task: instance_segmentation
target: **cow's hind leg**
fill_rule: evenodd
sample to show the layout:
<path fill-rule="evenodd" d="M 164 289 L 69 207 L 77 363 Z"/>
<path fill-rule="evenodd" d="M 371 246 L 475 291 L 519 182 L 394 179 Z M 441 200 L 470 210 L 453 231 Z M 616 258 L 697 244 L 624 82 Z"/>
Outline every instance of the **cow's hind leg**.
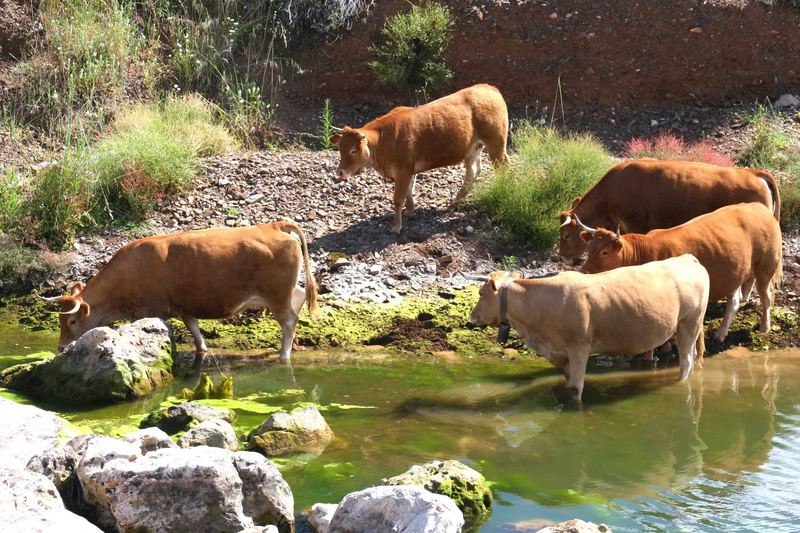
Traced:
<path fill-rule="evenodd" d="M 467 153 L 465 159 L 465 175 L 464 182 L 461 188 L 458 192 L 453 202 L 454 205 L 464 199 L 471 190 L 478 175 L 481 169 L 481 162 L 480 160 L 483 143 L 477 143 L 475 146 L 470 148 Z"/>
<path fill-rule="evenodd" d="M 280 361 L 287 364 L 290 360 L 295 331 L 298 320 L 298 313 L 293 309 L 292 302 L 288 302 L 284 305 L 279 307 L 270 307 L 270 312 L 279 324 L 281 328 L 282 339 L 280 353 Z"/>
<path fill-rule="evenodd" d="M 399 235 L 402 227 L 402 223 L 403 207 L 406 201 L 411 184 L 413 180 L 413 173 L 412 175 L 395 178 L 395 186 L 393 198 L 394 214 L 394 220 L 391 228 L 392 232 Z"/>
<path fill-rule="evenodd" d="M 763 280 L 761 279 L 757 280 L 757 288 L 761 305 L 762 314 L 760 326 L 760 332 L 765 333 L 769 332 L 771 328 L 771 317 L 770 315 L 774 297 L 774 291 L 771 277 Z"/>
<path fill-rule="evenodd" d="M 721 326 L 715 335 L 715 339 L 719 342 L 723 342 L 727 336 L 732 321 L 740 305 L 741 299 L 741 289 L 737 288 L 732 295 L 727 298 L 724 317 Z"/>
<path fill-rule="evenodd" d="M 413 214 L 415 209 L 414 195 L 417 176 L 416 175 L 411 178 L 411 181 L 407 189 L 405 203 L 405 207 L 403 211 L 404 215 L 410 218 Z"/>
<path fill-rule="evenodd" d="M 703 345 L 699 336 L 703 334 L 703 322 L 701 316 L 699 320 L 694 320 L 687 319 L 679 323 L 676 338 L 677 347 L 680 361 L 680 373 L 679 380 L 683 381 L 688 377 L 698 356 L 703 356 L 698 351 L 698 347 Z"/>
<path fill-rule="evenodd" d="M 196 348 L 196 354 L 193 368 L 196 370 L 200 369 L 204 357 L 208 350 L 201 332 L 197 318 L 184 316 L 182 319 L 188 330 L 189 330 L 193 337 Z"/>
<path fill-rule="evenodd" d="M 749 301 L 751 294 L 755 281 L 755 277 L 751 277 L 742 284 L 741 288 L 742 298 L 742 303 L 746 303 Z"/>

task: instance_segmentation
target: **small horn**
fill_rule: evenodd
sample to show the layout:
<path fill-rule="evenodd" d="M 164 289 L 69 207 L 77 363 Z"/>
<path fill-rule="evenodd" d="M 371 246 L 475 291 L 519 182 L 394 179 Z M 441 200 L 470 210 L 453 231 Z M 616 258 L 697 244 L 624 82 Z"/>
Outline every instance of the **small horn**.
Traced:
<path fill-rule="evenodd" d="M 61 301 L 62 297 L 63 296 L 47 297 L 40 296 L 41 299 L 47 302 L 57 302 Z"/>
<path fill-rule="evenodd" d="M 575 220 L 578 225 L 584 230 L 592 234 L 596 232 L 597 230 L 596 228 L 592 228 L 582 223 L 577 215 L 578 214 L 574 214 Z"/>
<path fill-rule="evenodd" d="M 69 311 L 61 312 L 59 313 L 65 315 L 70 314 L 74 314 L 78 312 L 81 306 L 81 301 L 76 299 L 74 307 Z"/>
<path fill-rule="evenodd" d="M 465 274 L 464 274 L 462 275 L 467 279 L 478 281 L 486 281 L 489 279 L 488 275 Z"/>
<path fill-rule="evenodd" d="M 564 221 L 559 227 L 559 228 L 567 225 L 571 223 L 572 219 L 571 220 L 571 216 L 568 215 Z"/>
<path fill-rule="evenodd" d="M 337 133 L 339 133 L 343 131 L 343 128 L 332 126 L 331 125 L 331 130 Z"/>

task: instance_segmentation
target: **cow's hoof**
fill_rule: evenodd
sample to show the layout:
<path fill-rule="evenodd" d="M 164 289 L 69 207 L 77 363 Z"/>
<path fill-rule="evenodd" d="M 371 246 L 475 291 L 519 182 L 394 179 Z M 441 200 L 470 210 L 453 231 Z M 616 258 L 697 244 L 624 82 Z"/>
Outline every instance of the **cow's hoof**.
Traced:
<path fill-rule="evenodd" d="M 405 208 L 403 211 L 404 216 L 407 217 L 412 217 L 414 214 L 415 213 L 414 209 Z"/>
<path fill-rule="evenodd" d="M 193 367 L 192 367 L 194 371 L 198 371 L 201 369 L 204 359 L 206 352 L 201 352 L 203 353 L 196 353 L 193 365 Z"/>
<path fill-rule="evenodd" d="M 727 337 L 727 333 L 723 334 L 719 332 L 714 335 L 714 340 L 719 343 L 723 343 L 726 337 Z"/>
<path fill-rule="evenodd" d="M 392 226 L 391 231 L 394 235 L 399 236 L 401 232 L 401 226 L 397 226 L 399 227 L 393 227 Z"/>

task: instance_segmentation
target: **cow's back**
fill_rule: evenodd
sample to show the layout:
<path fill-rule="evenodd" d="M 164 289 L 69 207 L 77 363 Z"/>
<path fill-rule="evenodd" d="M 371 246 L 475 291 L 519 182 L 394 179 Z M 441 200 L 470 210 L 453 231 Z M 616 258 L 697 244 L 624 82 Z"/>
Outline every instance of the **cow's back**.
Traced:
<path fill-rule="evenodd" d="M 696 258 L 690 255 L 677 257 L 637 266 L 625 267 L 598 274 L 585 275 L 586 288 L 583 305 L 589 310 L 588 317 L 589 336 L 592 340 L 592 351 L 622 354 L 635 354 L 647 351 L 663 343 L 674 334 L 680 322 L 695 319 L 705 309 L 709 288 L 708 274 Z"/>
<path fill-rule="evenodd" d="M 463 161 L 469 148 L 477 142 L 505 147 L 508 128 L 508 114 L 505 102 L 500 92 L 492 85 L 478 84 L 414 108 L 403 107 L 397 108 L 365 125 L 364 129 L 374 129 L 380 132 L 381 140 L 374 150 L 377 166 L 390 172 L 394 170 L 406 170 L 410 172 L 420 172 L 434 168 L 459 164 Z"/>
<path fill-rule="evenodd" d="M 109 264 L 103 275 L 125 281 L 122 286 L 131 293 L 130 302 L 139 308 L 137 314 L 144 316 L 178 316 L 185 314 L 199 318 L 218 318 L 231 315 L 236 306 L 249 298 L 262 298 L 268 301 L 285 299 L 295 285 L 301 259 L 300 247 L 292 236 L 276 229 L 270 223 L 246 228 L 201 230 L 156 236 L 134 241 L 121 250 Z"/>
<path fill-rule="evenodd" d="M 711 212 L 721 207 L 742 202 L 757 202 L 773 209 L 773 196 L 768 179 L 761 176 L 758 171 L 741 168 L 716 166 L 702 163 L 678 161 L 634 160 L 621 163 L 612 168 L 604 177 L 603 193 L 606 200 L 606 209 L 612 219 L 620 222 L 625 233 L 644 233 L 653 229 L 674 227 L 700 215 Z"/>

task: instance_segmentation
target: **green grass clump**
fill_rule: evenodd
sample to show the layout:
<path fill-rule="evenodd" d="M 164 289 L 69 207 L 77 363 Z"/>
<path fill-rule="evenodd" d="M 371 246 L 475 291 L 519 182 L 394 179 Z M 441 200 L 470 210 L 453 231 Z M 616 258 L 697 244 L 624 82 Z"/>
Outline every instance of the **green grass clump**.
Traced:
<path fill-rule="evenodd" d="M 509 166 L 497 168 L 494 178 L 481 185 L 476 192 L 476 203 L 496 220 L 515 238 L 542 247 L 549 247 L 556 243 L 558 238 L 558 213 L 569 208 L 573 199 L 584 194 L 608 169 L 612 163 L 611 155 L 596 138 L 589 134 L 563 135 L 553 128 L 536 126 L 523 121 L 512 134 L 512 141 L 515 146 L 516 153 Z"/>
<path fill-rule="evenodd" d="M 740 117 L 753 129 L 753 136 L 749 143 L 737 156 L 738 165 L 766 169 L 773 173 L 779 181 L 781 193 L 781 225 L 785 228 L 800 226 L 800 139 L 796 138 L 784 124 L 780 117 L 765 106 L 758 105 L 753 113 Z"/>
<path fill-rule="evenodd" d="M 432 3 L 419 6 L 412 5 L 411 10 L 405 13 L 399 13 L 387 19 L 382 31 L 384 42 L 369 49 L 376 58 L 367 64 L 383 84 L 425 91 L 444 87 L 453 75 L 446 63 L 446 51 L 452 37 L 453 25 L 453 18 L 447 6 Z"/>

